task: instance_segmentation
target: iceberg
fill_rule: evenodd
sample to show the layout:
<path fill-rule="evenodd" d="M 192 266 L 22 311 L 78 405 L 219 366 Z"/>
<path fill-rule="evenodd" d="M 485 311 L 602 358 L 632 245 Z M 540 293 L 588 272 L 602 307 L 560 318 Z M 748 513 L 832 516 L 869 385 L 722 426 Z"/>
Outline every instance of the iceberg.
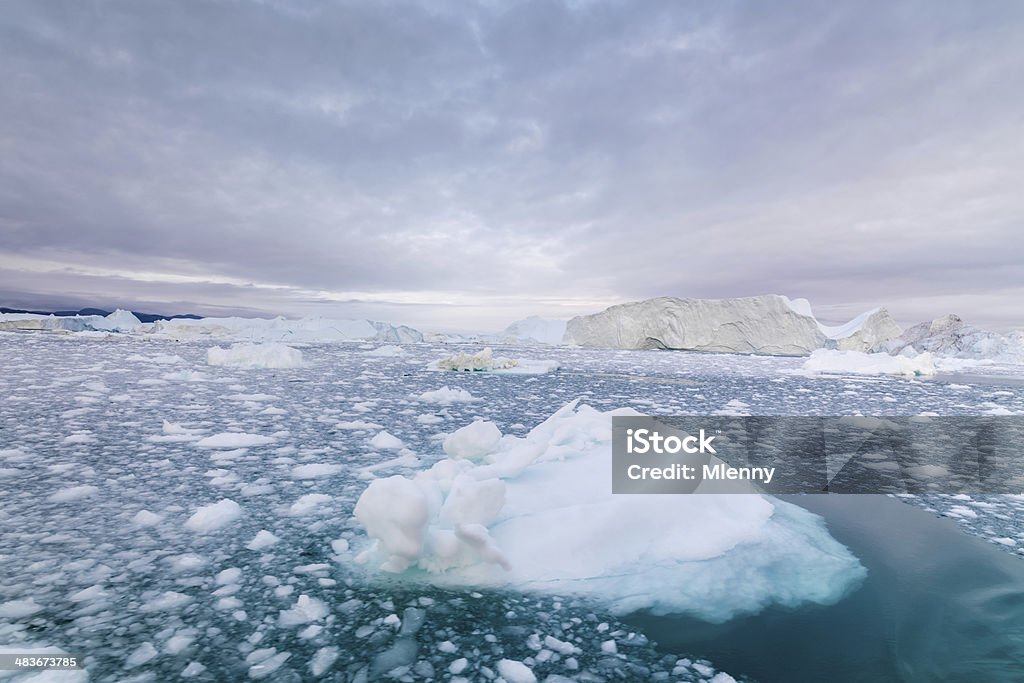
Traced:
<path fill-rule="evenodd" d="M 444 586 L 509 587 L 519 590 L 581 596 L 599 600 L 619 614 L 646 609 L 658 614 L 687 613 L 715 623 L 773 605 L 830 604 L 839 600 L 862 580 L 866 570 L 848 550 L 830 536 L 821 517 L 788 503 L 755 493 L 734 495 L 611 495 L 611 416 L 637 414 L 629 408 L 602 412 L 574 401 L 568 404 L 522 438 L 501 434 L 493 423 L 474 422 L 445 439 L 446 458 L 412 476 L 394 476 L 371 481 L 356 503 L 355 516 L 368 535 L 356 560 L 365 566 Z"/>
<path fill-rule="evenodd" d="M 18 330 L 83 332 L 98 331 L 128 333 L 136 332 L 144 329 L 144 324 L 130 311 L 118 309 L 107 315 L 87 315 L 61 316 L 24 313 L 26 314 L 0 314 L 0 330 Z"/>
<path fill-rule="evenodd" d="M 777 295 L 766 295 L 754 297 L 713 300 L 664 297 L 613 306 L 597 314 L 575 317 L 568 322 L 564 338 L 567 343 L 588 347 L 631 349 L 665 349 L 713 352 L 776 355 L 805 355 L 825 346 L 826 336 L 809 310 L 802 312 L 795 310 L 788 298 Z"/>
<path fill-rule="evenodd" d="M 984 330 L 967 323 L 958 316 L 950 314 L 909 328 L 896 338 L 876 345 L 875 350 L 897 354 L 911 348 L 918 352 L 928 352 L 936 355 L 967 359 L 984 359 L 1008 363 L 1024 363 L 1024 332 L 1016 331 L 1005 335 Z"/>
<path fill-rule="evenodd" d="M 155 337 L 182 340 L 201 338 L 216 338 L 271 342 L 374 341 L 396 343 L 415 343 L 424 340 L 419 331 L 406 326 L 366 320 L 352 320 L 311 317 L 292 319 L 281 317 L 270 319 L 256 318 L 224 317 L 214 318 L 188 319 L 184 318 L 157 321 L 148 326 L 147 332 Z"/>
<path fill-rule="evenodd" d="M 207 365 L 252 369 L 257 368 L 280 369 L 303 367 L 303 357 L 301 351 L 283 344 L 273 343 L 254 344 L 248 343 L 237 343 L 226 349 L 219 346 L 211 347 L 207 352 Z"/>
<path fill-rule="evenodd" d="M 566 330 L 567 322 L 563 320 L 551 320 L 542 318 L 538 316 L 529 316 L 528 318 L 511 323 L 499 336 L 509 341 L 524 343 L 538 343 L 550 345 L 558 345 L 562 343 Z"/>
<path fill-rule="evenodd" d="M 827 338 L 826 348 L 847 351 L 867 352 L 875 347 L 898 337 L 902 332 L 902 328 L 898 325 L 885 308 L 876 308 L 862 314 L 844 325 L 836 326 L 827 326 L 819 323 L 819 328 Z"/>

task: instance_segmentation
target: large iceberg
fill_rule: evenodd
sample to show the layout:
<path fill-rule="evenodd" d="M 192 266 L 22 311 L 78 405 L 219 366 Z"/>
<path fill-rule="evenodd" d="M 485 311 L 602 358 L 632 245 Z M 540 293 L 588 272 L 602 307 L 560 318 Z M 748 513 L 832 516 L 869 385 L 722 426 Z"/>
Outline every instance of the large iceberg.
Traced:
<path fill-rule="evenodd" d="M 620 614 L 645 609 L 657 613 L 688 613 L 715 623 L 771 605 L 834 604 L 866 574 L 858 560 L 829 534 L 821 518 L 797 506 L 755 493 L 734 495 L 612 495 L 611 490 L 611 416 L 637 413 L 629 409 L 601 412 L 573 401 L 522 438 L 501 434 L 495 424 L 475 422 L 444 439 L 445 459 L 411 477 L 395 476 L 371 481 L 356 505 L 355 516 L 372 540 L 357 559 L 368 566 L 441 585 L 502 587 L 594 598 Z"/>
<path fill-rule="evenodd" d="M 902 330 L 885 308 L 875 308 L 859 316 L 844 325 L 836 326 L 827 326 L 819 323 L 819 328 L 827 336 L 826 347 L 844 351 L 866 352 L 879 345 L 896 338 L 901 334 Z"/>
<path fill-rule="evenodd" d="M 101 331 L 126 333 L 140 331 L 145 326 L 132 312 L 118 309 L 107 315 L 88 315 L 58 316 L 27 313 L 11 314 L 0 314 L 0 330 L 38 330 L 79 332 L 88 331 Z"/>
<path fill-rule="evenodd" d="M 897 338 L 876 345 L 875 350 L 900 353 L 908 349 L 944 356 L 968 359 L 988 359 L 1002 362 L 1015 363 L 1024 363 L 1024 332 L 1016 331 L 1005 335 L 984 330 L 967 323 L 958 316 L 950 314 L 909 328 Z"/>
<path fill-rule="evenodd" d="M 182 319 L 163 320 L 153 323 L 148 332 L 156 337 L 177 339 L 216 338 L 269 342 L 320 342 L 361 340 L 400 343 L 415 343 L 424 340 L 419 331 L 406 326 L 366 320 L 353 320 L 310 317 L 291 319 L 280 317 L 270 319 L 256 318 L 224 317 L 222 318 Z"/>
<path fill-rule="evenodd" d="M 613 306 L 597 314 L 575 317 L 567 323 L 565 341 L 581 346 L 630 349 L 665 349 L 776 355 L 805 355 L 825 345 L 826 338 L 813 316 L 797 311 L 786 297 L 775 295 L 728 299 L 685 299 L 664 297 Z"/>

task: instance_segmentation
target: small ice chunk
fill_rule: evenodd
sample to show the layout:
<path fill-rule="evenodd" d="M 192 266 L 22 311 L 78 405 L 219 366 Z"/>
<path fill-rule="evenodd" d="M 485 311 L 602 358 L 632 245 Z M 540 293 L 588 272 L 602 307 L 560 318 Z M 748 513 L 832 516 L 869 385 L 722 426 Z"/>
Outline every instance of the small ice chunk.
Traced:
<path fill-rule="evenodd" d="M 69 502 L 78 500 L 95 495 L 99 491 L 98 487 L 91 485 L 82 485 L 78 486 L 70 487 L 60 489 L 48 497 L 48 500 L 52 502 Z"/>
<path fill-rule="evenodd" d="M 197 676 L 206 671 L 206 667 L 201 663 L 193 661 L 188 664 L 181 672 L 180 676 L 184 678 L 189 678 Z"/>
<path fill-rule="evenodd" d="M 215 578 L 216 585 L 224 585 L 237 583 L 242 573 L 241 569 L 236 567 L 232 567 L 223 570 L 218 573 Z"/>
<path fill-rule="evenodd" d="M 152 512 L 148 510 L 144 509 L 134 515 L 132 519 L 132 523 L 141 527 L 147 527 L 154 526 L 163 520 L 163 516 Z"/>
<path fill-rule="evenodd" d="M 318 677 L 322 675 L 329 670 L 338 658 L 340 653 L 338 647 L 330 646 L 320 648 L 315 652 L 310 662 L 310 669 L 313 676 Z"/>
<path fill-rule="evenodd" d="M 258 551 L 273 546 L 281 540 L 271 532 L 267 530 L 260 530 L 248 544 L 246 547 L 250 550 Z"/>
<path fill-rule="evenodd" d="M 395 450 L 403 448 L 404 444 L 402 440 L 385 430 L 383 430 L 374 436 L 370 441 L 370 445 L 379 449 Z"/>
<path fill-rule="evenodd" d="M 313 493 L 300 496 L 291 506 L 289 511 L 291 515 L 298 516 L 311 514 L 321 506 L 333 500 L 332 496 L 325 494 Z"/>
<path fill-rule="evenodd" d="M 525 664 L 519 661 L 508 659 L 503 659 L 498 661 L 497 666 L 498 672 L 501 677 L 505 679 L 507 683 L 536 683 L 537 679 L 532 670 Z"/>
<path fill-rule="evenodd" d="M 242 511 L 240 507 L 235 501 L 225 498 L 215 503 L 200 507 L 185 523 L 185 527 L 192 531 L 199 533 L 204 533 L 217 530 L 235 521 L 241 517 Z"/>
<path fill-rule="evenodd" d="M 291 473 L 292 479 L 302 480 L 333 476 L 337 474 L 343 470 L 343 466 L 338 464 L 320 463 L 309 463 L 311 464 L 298 465 L 292 469 Z"/>
<path fill-rule="evenodd" d="M 8 601 L 0 604 L 0 617 L 13 619 L 17 619 L 32 615 L 42 611 L 43 607 L 37 604 L 32 597 L 24 599 Z"/>
<path fill-rule="evenodd" d="M 151 642 L 145 642 L 134 650 L 125 663 L 126 668 L 133 668 L 146 663 L 158 656 L 158 652 Z"/>
<path fill-rule="evenodd" d="M 238 432 L 223 432 L 201 439 L 195 443 L 196 447 L 214 449 L 235 449 L 266 445 L 275 441 L 274 437 Z"/>
<path fill-rule="evenodd" d="M 292 608 L 280 612 L 278 621 L 281 626 L 295 626 L 321 620 L 328 615 L 329 611 L 326 605 L 317 599 L 302 593 L 298 598 L 295 604 Z"/>

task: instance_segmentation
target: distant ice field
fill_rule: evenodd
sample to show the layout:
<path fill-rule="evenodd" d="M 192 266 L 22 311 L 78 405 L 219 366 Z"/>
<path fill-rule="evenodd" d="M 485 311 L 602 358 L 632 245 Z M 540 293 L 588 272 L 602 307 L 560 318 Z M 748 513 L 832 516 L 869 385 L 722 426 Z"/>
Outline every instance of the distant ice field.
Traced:
<path fill-rule="evenodd" d="M 298 345 L 304 362 L 296 368 L 258 369 L 207 365 L 209 343 L 149 341 L 137 338 L 89 339 L 30 333 L 0 333 L 0 566 L 0 646 L 55 646 L 87 656 L 89 680 L 250 679 L 285 680 L 357 680 L 359 675 L 415 679 L 485 677 L 504 661 L 528 661 L 538 677 L 624 671 L 640 676 L 666 671 L 676 680 L 712 680 L 713 662 L 664 656 L 592 604 L 566 597 L 464 592 L 369 578 L 351 562 L 351 549 L 365 538 L 351 511 L 372 477 L 413 474 L 443 457 L 440 437 L 480 417 L 495 422 L 504 434 L 524 435 L 573 398 L 601 410 L 629 407 L 647 414 L 873 415 L 1024 413 L 1024 386 L 884 377 L 809 377 L 793 373 L 803 360 L 673 352 L 638 352 L 495 346 L 494 353 L 512 358 L 556 361 L 562 369 L 546 375 L 431 372 L 427 364 L 473 346 L 402 345 L 402 353 L 374 353 L 375 344 Z M 1016 555 L 1024 549 L 1024 501 L 1008 497 L 956 501 L 939 496 L 909 500 L 964 521 L 964 526 Z M 1020 375 L 1015 368 L 994 368 L 990 374 Z"/>

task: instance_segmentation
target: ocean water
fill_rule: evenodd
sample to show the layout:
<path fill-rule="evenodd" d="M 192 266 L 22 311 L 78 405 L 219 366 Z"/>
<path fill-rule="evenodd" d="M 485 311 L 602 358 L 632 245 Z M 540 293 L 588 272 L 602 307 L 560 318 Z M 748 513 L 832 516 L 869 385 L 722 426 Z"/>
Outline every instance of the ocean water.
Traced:
<path fill-rule="evenodd" d="M 741 639 L 735 630 L 707 640 L 696 627 L 683 639 L 685 619 L 659 623 L 617 619 L 574 598 L 439 590 L 366 575 L 353 568 L 344 548 L 362 541 L 350 513 L 369 476 L 410 473 L 441 457 L 438 437 L 480 416 L 495 421 L 504 432 L 521 435 L 573 398 L 601 409 L 628 406 L 649 414 L 707 414 L 722 411 L 765 415 L 908 414 L 979 414 L 997 407 L 1024 412 L 1024 389 L 1020 385 L 876 378 L 812 378 L 788 374 L 800 360 L 682 353 L 500 348 L 496 354 L 561 361 L 558 373 L 530 377 L 428 372 L 426 363 L 453 351 L 442 344 L 407 347 L 404 357 L 373 357 L 359 344 L 302 347 L 309 366 L 291 370 L 247 370 L 205 366 L 206 344 L 7 333 L 0 336 L 0 502 L 0 646 L 54 645 L 85 656 L 90 681 L 167 680 L 189 672 L 195 679 L 362 680 L 388 676 L 398 680 L 488 679 L 502 659 L 529 660 L 538 674 L 616 679 L 707 680 L 720 668 L 734 675 L 775 680 L 768 649 L 744 660 L 726 646 Z M 860 610 L 861 601 L 897 601 L 902 580 L 938 550 L 899 554 L 908 534 L 952 547 L 959 571 L 947 574 L 952 584 L 915 582 L 946 599 L 956 585 L 1011 575 L 1019 563 L 1023 513 L 1011 497 L 957 501 L 933 497 L 880 504 L 852 499 L 853 510 L 818 509 L 870 570 L 866 587 L 832 609 Z M 917 621 L 898 653 L 944 641 L 944 666 L 982 656 L 1014 663 L 1013 643 L 990 647 L 993 631 L 1014 623 L 1013 591 L 986 604 L 975 588 L 961 600 L 934 603 L 982 620 L 944 640 Z M 238 502 L 241 516 L 215 533 L 196 533 L 186 525 L 198 507 L 226 498 Z M 271 438 L 267 443 L 219 449 L 196 448 L 196 437 L 234 431 Z M 468 390 L 478 401 L 439 406 L 415 398 L 442 385 Z M 812 620 L 815 629 L 867 628 L 874 622 L 853 617 Z M 383 428 L 400 439 L 411 453 L 373 448 L 368 440 Z M 297 465 L 342 464 L 331 476 L 295 478 Z M 572 644 L 572 655 L 537 644 L 546 636 Z M 828 680 L 863 680 L 855 667 L 839 668 Z M 843 524 L 859 515 L 879 523 L 860 532 Z M 273 546 L 248 548 L 261 530 L 279 539 Z M 797 642 L 814 634 L 790 629 L 787 638 Z M 887 644 L 884 634 L 850 642 Z M 851 645 L 846 657 L 874 656 Z M 901 653 L 897 662 L 926 659 Z M 921 614 L 922 597 L 907 613 Z"/>

